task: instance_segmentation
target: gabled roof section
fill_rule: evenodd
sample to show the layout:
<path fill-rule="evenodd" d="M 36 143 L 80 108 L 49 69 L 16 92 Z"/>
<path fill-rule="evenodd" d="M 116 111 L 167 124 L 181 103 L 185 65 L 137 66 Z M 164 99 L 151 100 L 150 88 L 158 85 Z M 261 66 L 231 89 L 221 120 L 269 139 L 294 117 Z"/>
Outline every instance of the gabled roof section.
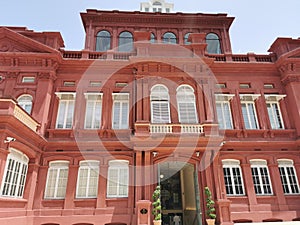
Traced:
<path fill-rule="evenodd" d="M 283 56 L 286 58 L 299 58 L 300 56 L 300 51 L 299 53 L 300 47 L 300 38 L 296 39 L 279 37 L 279 38 L 276 39 L 268 51 L 276 54 L 277 58 L 279 58 Z"/>
<path fill-rule="evenodd" d="M 3 52 L 20 52 L 41 53 L 56 53 L 57 55 L 58 51 L 57 50 L 39 42 L 33 39 L 21 34 L 13 29 L 9 29 L 8 27 L 0 27 L 0 53 Z"/>

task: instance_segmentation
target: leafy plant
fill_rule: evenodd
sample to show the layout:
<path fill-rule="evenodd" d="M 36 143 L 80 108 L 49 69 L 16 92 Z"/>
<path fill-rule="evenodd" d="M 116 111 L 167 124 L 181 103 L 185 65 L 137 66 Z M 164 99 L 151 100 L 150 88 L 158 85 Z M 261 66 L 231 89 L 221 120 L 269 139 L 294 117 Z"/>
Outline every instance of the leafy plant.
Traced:
<path fill-rule="evenodd" d="M 152 198 L 153 202 L 152 203 L 153 210 L 152 208 L 152 213 L 154 216 L 154 220 L 161 220 L 161 204 L 160 197 L 161 193 L 160 186 L 157 186 L 153 193 Z"/>
<path fill-rule="evenodd" d="M 216 217 L 215 210 L 216 212 L 215 207 L 215 203 L 212 199 L 212 195 L 210 190 L 209 187 L 205 187 L 206 204 L 206 210 L 207 208 L 206 213 L 207 217 L 211 219 L 215 219 Z"/>

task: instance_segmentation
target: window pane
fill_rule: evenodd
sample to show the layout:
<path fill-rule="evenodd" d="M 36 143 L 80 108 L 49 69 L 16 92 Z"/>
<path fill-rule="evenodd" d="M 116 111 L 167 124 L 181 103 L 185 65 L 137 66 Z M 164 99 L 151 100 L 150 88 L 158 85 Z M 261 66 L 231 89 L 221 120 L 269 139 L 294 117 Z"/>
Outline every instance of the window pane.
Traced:
<path fill-rule="evenodd" d="M 96 41 L 96 51 L 100 51 L 100 52 L 109 50 L 110 49 L 111 37 L 110 33 L 107 31 L 101 31 L 97 34 Z"/>
<path fill-rule="evenodd" d="M 133 49 L 133 38 L 131 33 L 127 32 L 122 32 L 119 37 L 119 44 L 118 48 L 120 52 L 131 52 Z"/>
<path fill-rule="evenodd" d="M 213 33 L 208 33 L 210 34 L 207 34 L 206 38 L 207 48 L 207 52 L 210 54 L 221 54 L 220 41 L 218 35 L 217 35 Z"/>

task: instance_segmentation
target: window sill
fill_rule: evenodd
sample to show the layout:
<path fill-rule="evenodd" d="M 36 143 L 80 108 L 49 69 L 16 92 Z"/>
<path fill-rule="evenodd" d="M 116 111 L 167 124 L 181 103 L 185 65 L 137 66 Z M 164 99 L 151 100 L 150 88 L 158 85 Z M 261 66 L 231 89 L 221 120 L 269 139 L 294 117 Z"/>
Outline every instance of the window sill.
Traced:
<path fill-rule="evenodd" d="M 26 205 L 28 201 L 26 200 L 28 199 L 19 198 L 7 197 L 1 196 L 0 199 L 0 204 L 2 208 L 24 208 Z"/>

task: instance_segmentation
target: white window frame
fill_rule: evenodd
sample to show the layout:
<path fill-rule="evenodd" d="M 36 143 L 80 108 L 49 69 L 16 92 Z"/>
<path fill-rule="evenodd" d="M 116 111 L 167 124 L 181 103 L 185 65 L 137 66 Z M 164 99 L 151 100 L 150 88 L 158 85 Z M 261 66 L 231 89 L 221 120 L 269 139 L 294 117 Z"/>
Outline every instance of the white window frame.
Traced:
<path fill-rule="evenodd" d="M 112 120 L 112 128 L 115 129 L 128 129 L 129 125 L 129 93 L 113 93 L 112 95 L 113 99 L 113 103 Z M 119 103 L 120 107 L 119 115 L 116 111 L 116 104 Z"/>
<path fill-rule="evenodd" d="M 216 104 L 216 111 L 218 120 L 219 128 L 222 129 L 233 129 L 233 121 L 232 117 L 231 106 L 230 102 L 234 96 L 234 94 L 215 94 Z M 221 113 L 222 114 L 218 113 L 218 105 L 220 105 Z M 228 115 L 227 112 L 225 109 L 225 105 L 227 105 L 228 109 Z M 229 120 L 229 127 L 228 124 L 228 118 Z"/>
<path fill-rule="evenodd" d="M 280 106 L 279 101 L 283 99 L 287 95 L 280 95 L 270 94 L 266 94 L 265 96 L 267 109 L 271 127 L 271 129 L 284 129 L 284 122 L 283 120 Z M 273 108 L 276 107 L 277 107 L 277 111 L 276 113 L 276 109 Z M 268 103 L 271 107 L 271 108 L 268 107 Z"/>
<path fill-rule="evenodd" d="M 244 196 L 245 194 L 244 184 L 242 170 L 240 166 L 240 162 L 239 160 L 229 159 L 224 159 L 226 160 L 222 160 L 223 169 L 224 181 L 227 196 Z M 229 170 L 229 174 L 227 174 L 225 173 L 225 169 L 227 169 Z M 236 174 L 236 170 L 238 170 L 239 174 Z M 241 193 L 237 193 L 239 192 L 241 187 Z M 231 191 L 231 193 L 229 193 L 229 188 Z M 226 182 L 226 179 L 228 179 L 228 182 Z M 228 183 L 228 185 L 225 184 Z"/>
<path fill-rule="evenodd" d="M 56 125 L 56 129 L 72 129 L 74 116 L 75 105 L 75 101 L 76 93 L 74 92 L 57 92 L 55 93 L 59 99 L 59 105 L 57 114 Z M 71 124 L 69 127 L 68 122 L 68 116 L 70 114 L 71 120 Z M 73 97 L 70 99 L 64 99 L 65 95 L 66 97 L 68 95 Z M 63 103 L 65 103 L 65 109 L 62 108 Z M 60 123 L 61 121 L 62 123 L 62 127 L 59 127 Z M 65 110 L 63 114 L 61 110 Z M 62 119 L 62 121 L 59 120 Z"/>
<path fill-rule="evenodd" d="M 27 172 L 28 168 L 29 158 L 23 153 L 13 148 L 10 148 L 9 151 L 10 152 L 7 157 L 5 166 L 4 175 L 2 180 L 0 196 L 6 197 L 17 198 L 23 198 L 24 191 L 25 187 Z"/>
<path fill-rule="evenodd" d="M 60 161 L 53 161 L 49 163 L 49 167 L 48 169 L 46 185 L 44 196 L 45 199 L 64 199 L 65 197 L 68 179 L 69 169 L 69 161 L 65 161 L 64 160 Z M 53 185 L 51 186 L 50 176 L 52 176 L 52 173 L 57 175 L 53 175 Z M 59 196 L 58 188 L 62 190 L 63 194 Z M 50 189 L 54 189 L 53 193 L 52 194 Z"/>
<path fill-rule="evenodd" d="M 85 119 L 84 128 L 87 129 L 100 129 L 101 125 L 102 109 L 102 100 L 103 94 L 101 93 L 84 93 L 86 100 L 86 104 Z M 92 109 L 91 116 L 88 111 L 89 104 L 92 104 Z M 101 111 L 97 113 L 97 109 Z M 90 123 L 90 126 L 88 126 L 88 123 Z M 97 108 L 99 107 L 100 109 Z"/>
<path fill-rule="evenodd" d="M 298 195 L 300 194 L 300 190 L 299 185 L 297 174 L 295 169 L 293 160 L 287 159 L 278 159 L 277 162 L 278 162 L 278 166 L 281 179 L 282 187 L 285 195 Z"/>
<path fill-rule="evenodd" d="M 177 89 L 176 91 L 177 105 L 178 112 L 179 122 L 185 124 L 194 124 L 198 123 L 198 119 L 196 106 L 195 99 L 194 89 L 191 86 L 187 85 L 180 85 Z"/>
<path fill-rule="evenodd" d="M 250 160 L 252 177 L 255 191 L 256 195 L 273 195 L 272 183 L 271 180 L 269 171 L 266 160 L 256 159 L 252 159 L 254 160 Z M 267 187 L 270 191 L 271 192 L 265 191 L 267 190 L 263 187 Z M 254 169 L 257 173 L 258 174 L 254 174 Z M 264 175 L 262 170 L 265 170 L 263 171 L 267 173 L 265 174 Z M 256 179 L 258 183 L 255 182 Z"/>
<path fill-rule="evenodd" d="M 128 197 L 129 177 L 129 161 L 125 160 L 112 160 L 110 161 L 109 162 L 108 172 L 107 187 L 107 197 L 110 198 L 123 198 Z M 115 176 L 116 177 L 112 177 L 113 171 Z M 114 187 L 114 190 L 110 189 Z M 124 180 L 122 182 L 121 178 L 122 179 Z"/>
<path fill-rule="evenodd" d="M 77 184 L 76 187 L 76 198 L 97 198 L 98 188 L 99 172 L 99 168 L 100 162 L 95 160 L 84 160 L 86 161 L 81 161 L 79 165 L 80 165 L 78 172 Z M 85 172 L 86 176 L 84 177 L 82 176 Z"/>
<path fill-rule="evenodd" d="M 169 92 L 167 87 L 163 85 L 159 84 L 154 86 L 151 89 L 150 99 L 151 105 L 151 123 L 162 124 L 170 123 L 171 122 L 170 115 L 170 111 Z M 164 111 L 160 111 L 162 107 L 166 108 L 166 116 L 163 115 Z M 156 111 L 154 109 L 155 107 L 160 109 Z M 160 90 L 155 90 L 155 89 L 159 89 Z"/>
<path fill-rule="evenodd" d="M 25 110 L 28 114 L 31 114 L 32 110 L 33 98 L 32 96 L 27 94 L 22 94 L 24 95 L 19 96 L 17 100 L 19 106 Z"/>
<path fill-rule="evenodd" d="M 245 129 L 260 129 L 256 109 L 255 100 L 262 95 L 258 94 L 240 94 L 240 99 L 243 117 L 243 118 Z M 249 106 L 250 105 L 252 105 L 253 109 L 253 114 L 254 118 L 251 117 L 252 113 L 249 111 L 251 110 Z M 246 108 L 246 114 L 244 114 L 243 109 L 243 104 L 245 104 Z M 252 120 L 254 120 L 254 124 L 253 125 Z M 249 124 L 249 126 L 246 125 Z M 247 116 L 246 118 L 244 117 Z"/>

